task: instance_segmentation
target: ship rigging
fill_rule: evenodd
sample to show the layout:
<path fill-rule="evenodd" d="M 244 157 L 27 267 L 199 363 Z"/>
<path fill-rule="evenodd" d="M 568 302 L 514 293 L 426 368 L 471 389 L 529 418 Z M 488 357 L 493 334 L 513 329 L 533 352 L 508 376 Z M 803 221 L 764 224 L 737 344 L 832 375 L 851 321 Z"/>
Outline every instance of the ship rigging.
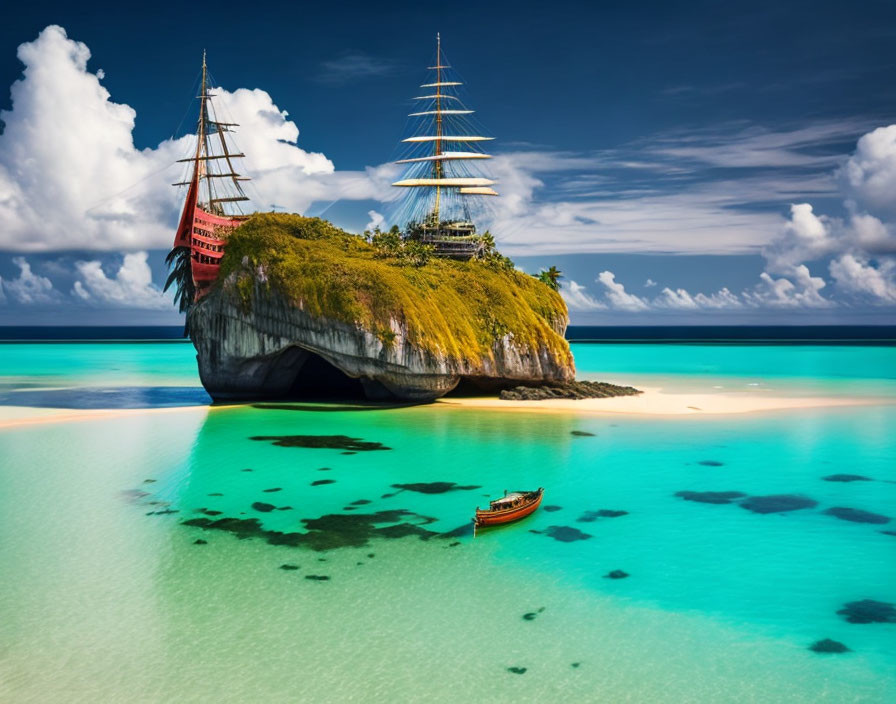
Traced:
<path fill-rule="evenodd" d="M 239 204 L 250 200 L 240 184 L 250 179 L 236 171 L 235 160 L 245 156 L 228 143 L 227 134 L 233 132 L 237 124 L 219 120 L 213 101 L 215 95 L 209 92 L 206 57 L 203 51 L 201 82 L 195 150 L 191 156 L 177 161 L 188 164 L 187 179 L 172 185 L 189 187 L 168 263 L 172 270 L 165 288 L 177 281 L 180 307 L 182 311 L 206 294 L 217 277 L 228 235 L 248 217 L 242 210 Z"/>
<path fill-rule="evenodd" d="M 419 108 L 410 113 L 413 134 L 401 141 L 406 145 L 406 153 L 394 163 L 406 166 L 401 179 L 393 183 L 395 187 L 408 189 L 398 208 L 398 219 L 406 223 L 408 235 L 434 247 L 436 254 L 466 260 L 482 251 L 483 243 L 473 222 L 473 202 L 480 198 L 499 195 L 492 187 L 496 182 L 480 171 L 480 164 L 493 157 L 481 150 L 481 145 L 494 138 L 475 133 L 469 116 L 475 112 L 467 107 L 457 92 L 462 82 L 454 79 L 441 48 L 441 36 L 437 34 L 436 64 L 428 68 L 432 77 L 420 87 L 423 94 L 415 97 Z"/>

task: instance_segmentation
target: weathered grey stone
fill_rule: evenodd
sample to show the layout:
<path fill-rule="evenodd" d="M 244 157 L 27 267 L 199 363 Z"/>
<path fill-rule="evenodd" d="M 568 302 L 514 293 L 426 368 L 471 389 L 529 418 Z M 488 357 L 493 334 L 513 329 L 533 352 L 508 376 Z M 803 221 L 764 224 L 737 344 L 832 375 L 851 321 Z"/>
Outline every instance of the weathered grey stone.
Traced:
<path fill-rule="evenodd" d="M 302 370 L 316 355 L 350 378 L 359 380 L 365 396 L 376 401 L 391 398 L 413 401 L 430 401 L 454 389 L 463 378 L 476 385 L 500 389 L 523 384 L 537 385 L 567 383 L 575 378 L 574 364 L 558 359 L 546 348 L 535 350 L 514 343 L 512 334 L 495 340 L 492 359 L 468 360 L 447 354 L 433 355 L 410 342 L 404 322 L 392 320 L 393 341 L 384 344 L 375 334 L 358 326 L 311 315 L 287 302 L 267 287 L 256 282 L 252 309 L 246 311 L 224 281 L 190 309 L 188 323 L 192 340 L 196 348 L 200 377 L 204 387 L 215 400 L 276 398 L 302 392 Z M 558 334 L 564 334 L 567 322 L 565 318 L 556 325 Z"/>

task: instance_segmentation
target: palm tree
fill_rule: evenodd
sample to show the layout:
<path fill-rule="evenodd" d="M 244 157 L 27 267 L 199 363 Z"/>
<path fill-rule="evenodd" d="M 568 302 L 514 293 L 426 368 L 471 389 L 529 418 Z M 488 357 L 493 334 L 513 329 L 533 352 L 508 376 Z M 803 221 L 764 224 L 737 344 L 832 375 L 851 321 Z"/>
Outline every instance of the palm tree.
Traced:
<path fill-rule="evenodd" d="M 192 277 L 190 247 L 181 247 L 173 248 L 166 258 L 166 263 L 170 269 L 170 273 L 162 291 L 167 291 L 175 282 L 177 286 L 174 299 L 181 313 L 187 312 L 195 298 L 195 289 Z M 187 324 L 185 322 L 184 337 L 188 336 L 189 332 Z"/>
<path fill-rule="evenodd" d="M 541 271 L 537 277 L 540 281 L 544 283 L 554 290 L 556 291 L 560 289 L 559 279 L 562 278 L 562 272 L 552 265 L 549 269 Z"/>

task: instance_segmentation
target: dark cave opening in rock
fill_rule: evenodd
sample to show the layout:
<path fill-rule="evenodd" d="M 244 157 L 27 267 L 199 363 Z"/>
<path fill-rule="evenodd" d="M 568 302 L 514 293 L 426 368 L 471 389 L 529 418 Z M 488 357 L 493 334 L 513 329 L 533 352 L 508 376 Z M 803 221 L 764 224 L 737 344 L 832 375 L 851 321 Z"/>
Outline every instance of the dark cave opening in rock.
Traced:
<path fill-rule="evenodd" d="M 462 377 L 457 386 L 451 391 L 446 394 L 446 396 L 453 397 L 470 397 L 497 396 L 501 390 L 517 385 L 517 383 L 505 382 L 500 380 L 470 377 Z"/>
<path fill-rule="evenodd" d="M 309 352 L 308 358 L 302 365 L 286 395 L 288 399 L 305 400 L 331 400 L 336 399 L 363 400 L 367 398 L 364 388 L 360 379 L 350 377 L 317 354 Z"/>

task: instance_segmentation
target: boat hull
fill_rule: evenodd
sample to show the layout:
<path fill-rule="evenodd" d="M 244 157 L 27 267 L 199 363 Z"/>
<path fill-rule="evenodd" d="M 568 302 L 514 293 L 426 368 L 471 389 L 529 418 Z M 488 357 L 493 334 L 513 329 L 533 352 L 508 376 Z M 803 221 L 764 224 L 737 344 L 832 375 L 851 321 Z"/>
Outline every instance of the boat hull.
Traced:
<path fill-rule="evenodd" d="M 247 216 L 232 216 L 210 213 L 197 203 L 199 170 L 196 170 L 193 177 L 175 237 L 174 247 L 189 247 L 190 251 L 192 277 L 195 293 L 195 300 L 202 298 L 210 289 L 217 278 L 229 235 L 246 220 Z"/>
<path fill-rule="evenodd" d="M 222 216 L 209 213 L 197 206 L 194 211 L 191 244 L 192 272 L 197 301 L 205 295 L 217 278 L 220 267 L 220 262 L 223 257 L 227 239 L 230 233 L 240 225 L 247 218 Z"/>
<path fill-rule="evenodd" d="M 539 490 L 536 497 L 532 501 L 516 507 L 500 511 L 484 511 L 477 509 L 474 521 L 477 527 L 494 526 L 515 522 L 531 514 L 538 509 L 543 497 L 543 491 Z"/>

